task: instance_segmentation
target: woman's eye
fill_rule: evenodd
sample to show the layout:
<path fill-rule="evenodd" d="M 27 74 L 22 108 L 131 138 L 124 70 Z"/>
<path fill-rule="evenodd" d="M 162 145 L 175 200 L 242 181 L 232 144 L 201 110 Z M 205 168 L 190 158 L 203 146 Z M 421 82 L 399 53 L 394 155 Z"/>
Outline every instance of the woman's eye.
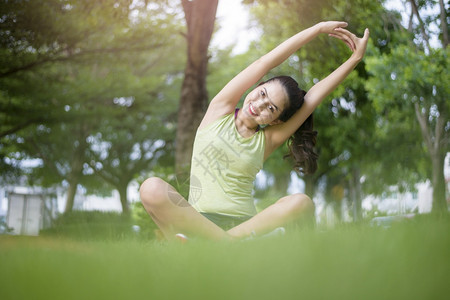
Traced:
<path fill-rule="evenodd" d="M 272 106 L 270 105 L 267 107 L 273 112 L 274 111 Z"/>
<path fill-rule="evenodd" d="M 265 96 L 265 92 L 263 91 L 260 92 L 261 96 Z"/>

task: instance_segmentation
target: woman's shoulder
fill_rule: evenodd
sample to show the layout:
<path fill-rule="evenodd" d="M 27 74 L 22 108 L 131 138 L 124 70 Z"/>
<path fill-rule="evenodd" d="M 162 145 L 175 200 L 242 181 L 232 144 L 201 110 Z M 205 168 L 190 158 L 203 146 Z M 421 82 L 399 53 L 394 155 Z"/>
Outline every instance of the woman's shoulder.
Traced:
<path fill-rule="evenodd" d="M 235 110 L 235 108 L 224 105 L 218 105 L 212 102 L 211 102 L 198 128 L 199 130 L 207 127 L 212 124 L 216 121 L 232 114 L 234 114 Z"/>

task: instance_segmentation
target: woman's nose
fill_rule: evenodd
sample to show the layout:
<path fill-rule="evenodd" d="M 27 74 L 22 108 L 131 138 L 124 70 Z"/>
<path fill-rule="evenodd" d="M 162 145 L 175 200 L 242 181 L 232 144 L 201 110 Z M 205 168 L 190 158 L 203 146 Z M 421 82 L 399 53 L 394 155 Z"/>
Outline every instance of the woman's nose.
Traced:
<path fill-rule="evenodd" d="M 262 109 L 266 107 L 266 105 L 265 101 L 261 100 L 258 100 L 256 104 L 256 106 L 260 109 Z"/>

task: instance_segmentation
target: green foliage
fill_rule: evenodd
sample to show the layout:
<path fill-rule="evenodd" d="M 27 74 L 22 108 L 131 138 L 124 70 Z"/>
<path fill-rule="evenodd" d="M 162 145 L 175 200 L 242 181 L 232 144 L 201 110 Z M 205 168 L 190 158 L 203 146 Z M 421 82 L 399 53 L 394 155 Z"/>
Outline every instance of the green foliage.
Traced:
<path fill-rule="evenodd" d="M 165 1 L 151 5 L 141 1 L 53 1 L 2 1 L 2 33 L 0 40 L 0 155 L 2 161 L 2 177 L 24 174 L 33 183 L 47 186 L 67 181 L 72 187 L 82 183 L 89 192 L 104 193 L 113 188 L 123 191 L 131 180 L 153 167 L 156 163 L 169 164 L 173 161 L 174 114 L 176 110 L 184 57 L 182 36 L 178 34 L 182 27 L 178 11 Z M 19 160 L 39 158 L 38 165 L 31 173 L 22 168 Z"/>
<path fill-rule="evenodd" d="M 371 77 L 367 84 L 368 88 L 372 93 L 372 97 L 377 100 L 374 103 L 378 112 L 388 114 L 392 111 L 399 114 L 403 112 L 409 116 L 414 117 L 410 112 L 413 107 L 411 104 L 418 103 L 426 107 L 430 107 L 434 103 L 440 111 L 444 112 L 449 111 L 450 107 L 447 100 L 447 96 L 450 91 L 448 83 L 449 79 L 446 70 L 449 60 L 448 50 L 440 49 L 433 50 L 431 54 L 427 55 L 422 52 L 416 51 L 405 45 L 400 45 L 393 50 L 390 55 L 380 55 L 372 56 L 369 62 L 370 72 L 377 75 Z"/>
<path fill-rule="evenodd" d="M 368 61 L 368 68 L 372 75 L 366 84 L 375 108 L 380 116 L 376 128 L 379 138 L 378 142 L 374 146 L 384 154 L 382 158 L 392 163 L 384 166 L 392 172 L 396 170 L 395 175 L 385 179 L 392 183 L 404 179 L 414 182 L 431 176 L 431 164 L 427 163 L 427 158 L 422 154 L 429 151 L 422 139 L 419 125 L 416 118 L 415 105 L 419 105 L 420 109 L 427 113 L 429 125 L 433 128 L 436 126 L 437 116 L 445 117 L 450 108 L 447 98 L 449 91 L 448 76 L 445 71 L 448 60 L 448 51 L 442 50 L 435 50 L 429 55 L 416 51 L 405 45 L 401 45 L 391 51 L 390 55 L 374 55 Z M 396 152 L 383 151 L 389 144 L 391 148 L 395 147 Z M 445 152 L 447 147 L 444 142 L 441 150 Z M 404 169 L 406 173 L 399 173 Z"/>

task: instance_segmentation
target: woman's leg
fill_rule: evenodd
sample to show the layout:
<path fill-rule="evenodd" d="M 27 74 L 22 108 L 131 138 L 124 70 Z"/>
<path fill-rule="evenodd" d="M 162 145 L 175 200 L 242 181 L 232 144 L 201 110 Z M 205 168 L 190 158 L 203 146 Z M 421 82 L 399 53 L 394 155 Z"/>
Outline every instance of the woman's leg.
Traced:
<path fill-rule="evenodd" d="M 303 194 L 294 194 L 282 198 L 259 213 L 247 221 L 229 230 L 228 233 L 235 238 L 241 238 L 249 236 L 253 233 L 259 235 L 267 233 L 281 226 L 286 226 L 303 219 L 310 219 L 314 217 L 314 204 L 310 198 Z"/>
<path fill-rule="evenodd" d="M 173 187 L 160 178 L 153 177 L 144 181 L 140 188 L 140 196 L 144 207 L 166 237 L 170 239 L 174 237 L 176 233 L 183 233 L 187 235 L 193 235 L 218 240 L 226 240 L 232 238 L 222 229 L 195 210 Z"/>

